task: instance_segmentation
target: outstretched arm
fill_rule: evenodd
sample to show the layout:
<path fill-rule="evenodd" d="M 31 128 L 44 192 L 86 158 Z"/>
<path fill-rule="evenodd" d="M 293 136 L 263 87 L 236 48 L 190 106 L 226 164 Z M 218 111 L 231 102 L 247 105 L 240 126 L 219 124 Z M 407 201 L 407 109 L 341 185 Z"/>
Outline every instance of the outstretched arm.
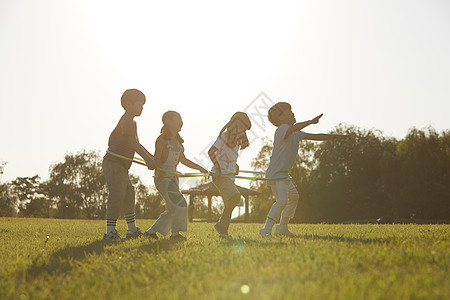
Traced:
<path fill-rule="evenodd" d="M 180 162 L 184 165 L 190 168 L 195 169 L 203 173 L 208 173 L 208 171 L 202 167 L 195 163 L 185 157 L 184 153 L 183 151 L 180 155 L 179 162 Z"/>
<path fill-rule="evenodd" d="M 288 138 L 292 133 L 303 129 L 304 128 L 312 124 L 316 124 L 320 121 L 318 120 L 324 115 L 322 114 L 319 115 L 311 120 L 297 123 L 289 127 L 285 135 L 284 139 Z"/>
<path fill-rule="evenodd" d="M 310 134 L 308 133 L 304 139 L 309 140 L 318 141 L 322 141 L 336 139 L 344 139 L 349 138 L 352 136 L 350 135 L 332 134 Z"/>

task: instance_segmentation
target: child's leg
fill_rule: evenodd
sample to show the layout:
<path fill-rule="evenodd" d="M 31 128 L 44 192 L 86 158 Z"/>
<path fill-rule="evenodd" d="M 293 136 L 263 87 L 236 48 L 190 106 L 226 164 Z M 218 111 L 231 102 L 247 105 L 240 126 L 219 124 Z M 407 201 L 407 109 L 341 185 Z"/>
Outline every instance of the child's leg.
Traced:
<path fill-rule="evenodd" d="M 270 185 L 273 193 L 276 199 L 275 203 L 272 206 L 268 214 L 264 229 L 267 233 L 271 232 L 274 225 L 279 222 L 282 213 L 286 206 L 288 202 L 288 189 L 290 181 L 288 180 L 279 180 L 274 183 Z"/>
<path fill-rule="evenodd" d="M 135 232 L 137 229 L 135 221 L 135 190 L 131 183 L 131 182 L 128 177 L 124 207 L 124 215 L 127 223 L 128 231 L 129 232 Z"/>
<path fill-rule="evenodd" d="M 187 232 L 188 218 L 187 203 L 184 197 L 181 193 L 179 189 L 179 183 L 178 178 L 174 178 L 170 180 L 168 187 L 168 194 L 171 202 L 175 207 L 174 213 L 172 218 L 171 227 L 171 236 L 175 236 L 179 234 L 180 231 Z"/>
<path fill-rule="evenodd" d="M 163 235 L 167 235 L 171 229 L 172 219 L 174 213 L 176 208 L 170 200 L 168 192 L 168 186 L 169 182 L 168 180 L 160 181 L 155 178 L 155 185 L 158 191 L 161 195 L 165 201 L 166 210 L 161 214 L 157 220 L 150 229 L 147 230 L 147 233 L 152 234 L 158 232 Z"/>
<path fill-rule="evenodd" d="M 214 178 L 213 183 L 218 189 L 222 197 L 224 204 L 224 208 L 221 216 L 218 223 L 215 226 L 216 230 L 221 234 L 228 235 L 228 230 L 231 220 L 232 212 L 237 205 L 238 205 L 241 198 L 241 195 L 233 181 L 230 178 L 222 176 L 218 176 Z"/>
<path fill-rule="evenodd" d="M 220 221 L 224 223 L 229 225 L 231 221 L 232 212 L 237 205 L 238 205 L 241 198 L 241 196 L 238 192 L 238 194 L 235 194 L 226 200 L 224 200 L 224 209 L 220 219 Z"/>
<path fill-rule="evenodd" d="M 109 193 L 108 196 L 106 213 L 107 227 L 107 234 L 116 229 L 117 220 L 120 214 L 120 210 L 124 199 L 126 194 L 126 180 L 127 174 L 126 170 L 120 164 L 106 160 L 104 160 L 102 165 L 105 178 Z"/>
<path fill-rule="evenodd" d="M 283 211 L 282 210 L 281 218 L 279 226 L 281 230 L 287 230 L 287 226 L 290 220 L 290 219 L 294 217 L 297 206 L 298 205 L 299 195 L 297 190 L 291 181 L 290 182 L 288 186 L 288 201 Z"/>

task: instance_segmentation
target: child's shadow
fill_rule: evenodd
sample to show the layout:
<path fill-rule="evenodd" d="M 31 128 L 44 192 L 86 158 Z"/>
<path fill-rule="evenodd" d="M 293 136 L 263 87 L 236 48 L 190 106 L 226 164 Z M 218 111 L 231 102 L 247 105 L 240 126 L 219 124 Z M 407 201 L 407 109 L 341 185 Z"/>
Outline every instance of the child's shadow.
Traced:
<path fill-rule="evenodd" d="M 139 250 L 152 254 L 157 255 L 161 253 L 165 253 L 171 250 L 179 249 L 179 248 L 184 246 L 186 242 L 182 242 L 172 241 L 168 239 L 161 239 L 157 240 L 152 240 L 149 242 L 144 243 L 139 246 Z"/>
<path fill-rule="evenodd" d="M 42 274 L 54 275 L 64 273 L 69 271 L 80 262 L 86 259 L 90 254 L 99 254 L 104 251 L 104 247 L 112 243 L 102 240 L 97 240 L 87 245 L 79 246 L 68 246 L 53 253 L 48 260 L 40 255 L 35 258 L 30 266 L 24 270 L 18 271 L 17 278 L 22 278 L 31 279 L 39 277 Z M 117 244 L 121 242 L 113 242 Z"/>
<path fill-rule="evenodd" d="M 33 279 L 45 274 L 51 275 L 51 276 L 65 273 L 80 265 L 84 261 L 91 255 L 97 255 L 103 252 L 105 247 L 108 246 L 125 242 L 123 241 L 111 241 L 97 240 L 89 244 L 80 246 L 68 246 L 53 253 L 48 259 L 40 255 L 35 258 L 30 266 L 17 272 L 17 279 Z M 184 243 L 182 242 L 176 242 L 165 239 L 161 239 L 156 241 L 152 240 L 139 246 L 140 250 L 157 255 L 160 253 L 166 252 L 183 247 Z M 121 251 L 127 252 L 131 250 L 122 250 Z"/>

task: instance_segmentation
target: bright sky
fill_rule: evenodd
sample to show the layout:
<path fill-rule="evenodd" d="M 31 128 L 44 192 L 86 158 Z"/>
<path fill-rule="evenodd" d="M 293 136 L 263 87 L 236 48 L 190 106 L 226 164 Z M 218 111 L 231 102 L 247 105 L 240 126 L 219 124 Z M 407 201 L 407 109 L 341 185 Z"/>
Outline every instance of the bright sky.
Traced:
<path fill-rule="evenodd" d="M 147 100 L 142 116 L 136 118 L 140 141 L 149 151 L 154 152 L 154 142 L 161 127 L 161 116 L 167 110 L 178 110 L 185 123 L 181 133 L 185 140 L 186 156 L 194 161 L 202 158 L 206 147 L 215 140 L 220 129 L 236 111 L 247 110 L 259 123 L 253 125 L 253 137 L 273 136 L 274 127 L 255 113 L 267 113 L 262 104 L 281 101 L 291 102 L 298 122 L 325 113 L 320 123 L 304 130 L 310 132 L 327 132 L 342 122 L 366 129 L 380 129 L 388 136 L 403 138 L 411 127 L 423 128 L 430 125 L 439 131 L 450 128 L 450 2 L 446 0 L 314 1 L 67 1 L 0 0 L 0 162 L 7 162 L 1 181 L 37 174 L 47 180 L 49 165 L 63 161 L 65 152 L 76 152 L 82 149 L 105 151 L 110 133 L 123 113 L 120 103 L 120 96 L 126 88 L 138 88 L 146 94 Z M 239 158 L 240 167 L 247 170 L 261 145 L 258 138 Z M 139 166 L 133 166 L 131 171 L 150 184 L 152 173 Z"/>

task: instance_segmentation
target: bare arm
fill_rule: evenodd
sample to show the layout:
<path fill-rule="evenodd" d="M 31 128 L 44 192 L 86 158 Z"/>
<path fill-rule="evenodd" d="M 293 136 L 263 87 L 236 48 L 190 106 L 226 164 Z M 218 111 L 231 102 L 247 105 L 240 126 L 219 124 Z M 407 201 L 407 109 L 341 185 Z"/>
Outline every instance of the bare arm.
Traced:
<path fill-rule="evenodd" d="M 155 168 L 154 158 L 152 154 L 151 154 L 138 142 L 136 146 L 135 150 L 145 161 L 148 168 L 152 170 L 153 169 Z"/>
<path fill-rule="evenodd" d="M 180 155 L 179 162 L 180 162 L 184 165 L 190 168 L 195 169 L 203 173 L 208 173 L 208 171 L 202 167 L 195 163 L 185 157 L 184 153 L 183 151 Z"/>
<path fill-rule="evenodd" d="M 332 134 L 307 134 L 305 138 L 303 139 L 317 141 L 321 141 L 337 139 L 345 139 L 351 137 L 350 135 Z"/>
<path fill-rule="evenodd" d="M 312 124 L 316 124 L 320 121 L 319 120 L 323 115 L 324 114 L 320 114 L 320 115 L 316 117 L 311 120 L 297 123 L 289 127 L 285 135 L 284 139 L 288 138 L 292 133 L 303 129 L 304 128 Z"/>
<path fill-rule="evenodd" d="M 218 149 L 215 147 L 213 146 L 209 149 L 208 154 L 216 169 L 219 174 L 221 173 L 220 165 L 219 165 L 216 154 Z"/>
<path fill-rule="evenodd" d="M 144 159 L 147 166 L 150 170 L 153 170 L 155 166 L 154 165 L 154 160 L 153 155 L 148 152 L 139 142 L 136 136 L 129 135 L 129 142 L 132 146 L 134 151 L 136 152 Z"/>

